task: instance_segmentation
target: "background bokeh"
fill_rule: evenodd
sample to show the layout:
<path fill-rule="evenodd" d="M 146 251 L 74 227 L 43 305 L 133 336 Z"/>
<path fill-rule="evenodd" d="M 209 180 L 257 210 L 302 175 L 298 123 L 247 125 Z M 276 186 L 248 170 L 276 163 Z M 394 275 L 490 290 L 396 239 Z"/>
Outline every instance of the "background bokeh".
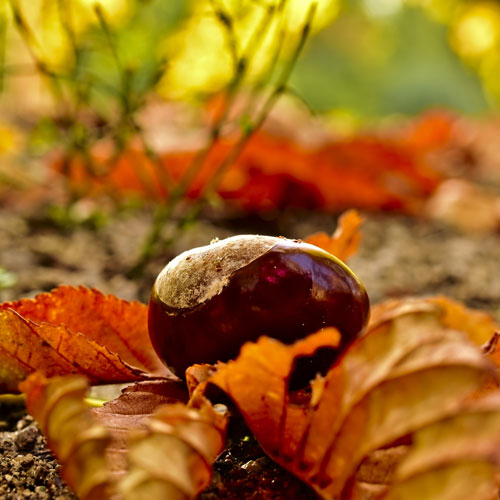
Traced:
<path fill-rule="evenodd" d="M 447 107 L 464 113 L 484 113 L 496 108 L 500 93 L 500 3 L 496 1 L 454 0 L 320 0 L 311 39 L 290 81 L 292 90 L 314 110 L 355 123 L 394 114 L 416 114 L 432 107 Z M 79 92 L 91 91 L 101 106 L 109 106 L 109 96 L 117 94 L 122 76 L 115 60 L 133 76 L 129 83 L 136 93 L 153 90 L 167 99 L 194 100 L 221 89 L 227 84 L 233 72 L 230 44 L 219 16 L 228 15 L 240 49 L 248 43 L 251 32 L 273 2 L 266 0 L 100 0 L 2 0 L 0 26 L 3 47 L 1 59 L 3 98 L 17 99 L 43 106 L 46 83 L 32 83 L 34 55 L 55 68 L 72 68 L 66 76 L 80 81 Z M 273 55 L 273 44 L 279 43 L 277 22 L 269 31 L 253 63 L 249 78 L 261 77 Z M 311 1 L 289 0 L 286 31 L 297 31 Z M 29 23 L 33 33 L 23 40 L 15 26 L 12 6 L 17 6 Z M 97 4 L 112 32 L 113 48 L 96 12 Z"/>

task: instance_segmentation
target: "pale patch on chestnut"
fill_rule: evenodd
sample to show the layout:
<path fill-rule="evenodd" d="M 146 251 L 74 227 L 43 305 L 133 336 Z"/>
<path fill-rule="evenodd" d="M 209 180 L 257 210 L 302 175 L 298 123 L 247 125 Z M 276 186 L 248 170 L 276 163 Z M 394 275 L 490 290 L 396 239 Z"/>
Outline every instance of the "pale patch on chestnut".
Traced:
<path fill-rule="evenodd" d="M 235 271 L 245 266 L 265 253 L 276 244 L 279 238 L 255 235 L 240 235 L 221 240 L 215 239 L 209 245 L 188 250 L 175 258 L 159 273 L 155 285 L 155 289 L 160 300 L 166 305 L 173 308 L 184 309 L 195 307 L 220 293 Z"/>

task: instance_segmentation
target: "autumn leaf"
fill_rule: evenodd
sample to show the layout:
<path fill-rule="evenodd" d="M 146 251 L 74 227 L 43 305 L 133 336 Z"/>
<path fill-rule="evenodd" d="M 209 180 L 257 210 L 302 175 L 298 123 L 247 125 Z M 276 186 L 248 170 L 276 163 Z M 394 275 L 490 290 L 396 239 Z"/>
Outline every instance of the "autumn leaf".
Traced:
<path fill-rule="evenodd" d="M 217 189 L 219 196 L 238 208 L 248 212 L 268 211 L 291 206 L 321 209 L 331 211 L 341 211 L 352 207 L 370 209 L 397 210 L 419 214 L 425 201 L 443 179 L 443 175 L 430 165 L 423 156 L 403 140 L 369 136 L 359 136 L 330 142 L 319 147 L 305 147 L 288 138 L 275 135 L 265 131 L 257 131 L 233 165 L 228 168 Z M 130 147 L 116 157 L 111 148 L 92 152 L 93 169 L 104 173 L 99 176 L 92 176 L 85 163 L 88 159 L 77 156 L 60 158 L 51 166 L 68 177 L 75 190 L 80 190 L 86 185 L 89 195 L 112 189 L 119 195 L 141 194 L 148 197 L 161 198 L 166 196 L 163 177 L 174 183 L 179 182 L 192 163 L 197 151 L 165 151 L 160 156 L 160 162 L 156 163 L 141 149 Z M 217 141 L 187 187 L 186 198 L 198 198 L 235 145 L 234 140 L 226 138 Z"/>
<path fill-rule="evenodd" d="M 110 442 L 106 449 L 106 455 L 111 476 L 115 481 L 125 474 L 128 468 L 128 442 L 131 430 L 142 429 L 146 420 L 163 404 L 187 403 L 188 395 L 185 386 L 179 381 L 164 379 L 163 380 L 147 381 L 138 382 L 123 389 L 122 394 L 117 398 L 108 402 L 101 407 L 90 410 L 99 422 L 106 427 L 110 434 Z"/>
<path fill-rule="evenodd" d="M 177 499 L 186 499 L 193 498 L 210 484 L 212 470 L 212 464 L 225 446 L 225 434 L 227 422 L 227 416 L 224 408 L 219 412 L 202 396 L 198 392 L 194 399 L 190 400 L 190 408 L 180 404 L 161 406 L 146 423 L 146 430 L 136 435 L 131 442 L 129 453 L 130 470 L 120 485 L 120 490 L 126 499 L 158 498 Z"/>
<path fill-rule="evenodd" d="M 22 391 L 26 393 L 28 411 L 34 416 L 46 438 L 48 445 L 56 455 L 62 467 L 61 475 L 81 500 L 104 499 L 109 498 L 110 476 L 104 453 L 111 437 L 105 427 L 96 421 L 86 407 L 83 401 L 89 384 L 83 377 L 77 376 L 58 377 L 48 380 L 40 374 L 34 374 L 21 384 Z"/>
<path fill-rule="evenodd" d="M 336 229 L 332 236 L 328 236 L 328 234 L 324 232 L 317 233 L 309 236 L 304 240 L 305 242 L 319 247 L 338 257 L 342 261 L 346 262 L 350 256 L 356 253 L 361 240 L 361 236 L 360 227 L 363 221 L 358 212 L 351 209 L 341 215 Z"/>
<path fill-rule="evenodd" d="M 468 180 L 453 178 L 442 182 L 433 194 L 427 201 L 424 208 L 425 215 L 434 220 L 447 224 L 464 232 L 476 234 L 482 234 L 496 232 L 500 227 L 500 197 L 487 189 Z"/>
<path fill-rule="evenodd" d="M 459 413 L 426 426 L 412 434 L 411 445 L 402 445 L 376 451 L 365 460 L 356 474 L 356 481 L 351 492 L 350 500 L 394 500 L 398 499 L 455 500 L 456 498 L 494 500 L 498 498 L 498 475 L 500 456 L 500 393 L 496 391 L 481 398 L 467 401 Z"/>
<path fill-rule="evenodd" d="M 105 296 L 101 292 L 81 287 L 60 286 L 51 292 L 37 295 L 34 299 L 24 299 L 0 304 L 0 390 L 16 391 L 17 383 L 34 371 L 39 371 L 48 377 L 69 374 L 83 374 L 94 384 L 129 382 L 160 376 L 175 378 L 156 355 L 150 342 L 147 327 L 147 306 L 136 302 L 128 302 L 111 295 Z"/>
<path fill-rule="evenodd" d="M 271 457 L 314 488 L 322 498 L 332 499 L 348 492 L 357 469 L 362 461 L 373 452 L 442 419 L 459 413 L 468 397 L 493 375 L 492 367 L 478 348 L 469 342 L 464 334 L 447 328 L 441 324 L 439 308 L 434 304 L 412 305 L 405 311 L 401 305 L 398 315 L 382 318 L 360 339 L 353 345 L 325 377 L 317 377 L 312 383 L 309 404 L 294 404 L 288 386 L 294 360 L 299 354 L 297 345 L 289 347 L 267 338 L 261 338 L 257 343 L 244 345 L 238 359 L 220 367 L 210 380 L 231 396 L 264 449 Z M 300 342 L 305 355 L 309 355 L 308 341 L 318 347 L 317 335 Z"/>
<path fill-rule="evenodd" d="M 62 466 L 62 476 L 82 500 L 98 498 L 104 500 L 119 496 L 125 500 L 140 498 L 158 498 L 179 499 L 192 498 L 209 484 L 211 476 L 211 465 L 224 446 L 227 417 L 223 407 L 218 412 L 198 391 L 186 407 L 187 392 L 180 382 L 169 380 L 139 383 L 126 389 L 120 397 L 101 408 L 90 410 L 83 402 L 89 383 L 81 376 L 70 376 L 48 379 L 35 373 L 20 385 L 27 395 L 27 408 L 37 421 L 47 440 L 48 445 Z"/>
<path fill-rule="evenodd" d="M 495 321 L 491 315 L 483 311 L 469 308 L 461 303 L 444 296 L 432 296 L 430 297 L 396 299 L 390 299 L 375 305 L 371 308 L 371 314 L 369 324 L 369 328 L 373 328 L 377 325 L 401 314 L 416 309 L 426 308 L 434 309 L 440 316 L 441 324 L 446 327 L 464 332 L 472 342 L 480 346 L 488 342 L 496 332 L 500 332 L 500 325 Z"/>
<path fill-rule="evenodd" d="M 116 354 L 105 347 L 79 333 L 72 333 L 65 325 L 54 325 L 47 323 L 36 323 L 23 317 L 11 309 L 0 309 L 0 391 L 16 392 L 18 384 L 29 374 L 35 372 L 43 373 L 47 377 L 70 374 L 83 374 L 93 383 L 113 383 L 134 381 L 150 377 L 149 374 L 127 364 Z"/>
<path fill-rule="evenodd" d="M 478 345 L 482 345 L 488 342 L 496 332 L 500 332 L 500 326 L 489 313 L 479 310 L 468 308 L 461 303 L 444 296 L 428 297 L 429 302 L 437 304 L 440 307 L 443 314 L 442 320 L 443 324 L 449 328 L 463 331 L 468 335 L 469 339 Z"/>
<path fill-rule="evenodd" d="M 413 150 L 417 154 L 424 154 L 438 150 L 450 145 L 458 118 L 447 110 L 436 109 L 424 113 L 411 122 L 408 127 L 404 128 L 400 134 L 400 142 Z"/>
<path fill-rule="evenodd" d="M 12 309 L 25 318 L 38 323 L 46 322 L 55 325 L 63 324 L 73 332 L 78 332 L 106 347 L 129 364 L 150 372 L 165 375 L 167 370 L 156 355 L 150 343 L 147 328 L 147 306 L 138 302 L 130 302 L 118 298 L 113 295 L 104 295 L 100 291 L 83 287 L 74 287 L 61 285 L 49 293 L 38 294 L 34 299 L 24 299 L 14 302 L 8 302 L 0 305 L 2 309 Z"/>
<path fill-rule="evenodd" d="M 498 498 L 498 480 L 496 476 L 500 462 L 500 392 L 494 392 L 478 400 L 469 401 L 460 413 L 428 425 L 414 434 L 412 447 L 395 472 L 394 482 L 384 500 L 406 499 L 453 500 L 459 498 L 479 500 L 493 500 Z"/>

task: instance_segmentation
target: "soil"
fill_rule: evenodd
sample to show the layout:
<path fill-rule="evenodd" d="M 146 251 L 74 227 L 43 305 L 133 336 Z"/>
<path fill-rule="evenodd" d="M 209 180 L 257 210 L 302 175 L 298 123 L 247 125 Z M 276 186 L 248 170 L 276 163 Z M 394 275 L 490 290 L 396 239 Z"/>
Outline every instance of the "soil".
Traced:
<path fill-rule="evenodd" d="M 238 233 L 259 233 L 300 238 L 317 231 L 332 231 L 336 224 L 335 216 L 315 213 L 281 213 L 275 217 L 234 219 L 215 222 L 200 221 L 186 230 L 166 252 L 151 261 L 141 279 L 133 281 L 125 276 L 138 253 L 140 242 L 147 229 L 151 214 L 143 210 L 124 211 L 100 225 L 82 223 L 58 226 L 44 216 L 17 214 L 10 210 L 0 210 L 0 301 L 6 301 L 34 295 L 63 283 L 90 286 L 126 299 L 138 299 L 146 303 L 154 278 L 169 259 L 186 249 L 205 244 L 215 237 L 224 237 Z M 373 303 L 392 297 L 445 294 L 470 306 L 487 310 L 500 320 L 500 281 L 496 279 L 500 254 L 500 234 L 463 234 L 438 223 L 398 215 L 384 214 L 364 214 L 363 239 L 359 253 L 348 262 L 364 283 Z M 0 399 L 0 499 L 71 499 L 75 498 L 60 478 L 57 465 L 31 417 L 26 415 L 21 399 L 13 397 Z M 251 499 L 314 499 L 316 494 L 266 457 L 242 421 L 234 421 L 230 428 L 227 448 L 215 463 L 213 484 L 199 497 L 203 500 L 232 498 Z"/>

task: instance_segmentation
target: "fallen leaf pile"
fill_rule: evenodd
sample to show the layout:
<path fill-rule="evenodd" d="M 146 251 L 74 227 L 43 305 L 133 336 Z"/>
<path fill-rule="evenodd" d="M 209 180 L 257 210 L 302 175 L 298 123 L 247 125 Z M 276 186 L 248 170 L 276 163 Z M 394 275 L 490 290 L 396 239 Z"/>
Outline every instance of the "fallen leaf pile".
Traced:
<path fill-rule="evenodd" d="M 189 406 L 183 404 L 186 400 L 180 388 L 166 381 L 160 383 L 134 386 L 109 405 L 93 412 L 86 407 L 84 400 L 89 384 L 83 376 L 55 377 L 49 380 L 39 374 L 34 374 L 21 384 L 20 388 L 27 393 L 27 408 L 35 417 L 51 448 L 62 464 L 62 475 L 82 500 L 111 498 L 115 495 L 129 499 L 149 498 L 178 499 L 193 498 L 210 483 L 211 465 L 224 446 L 225 429 L 227 421 L 225 413 L 218 412 L 200 395 L 191 399 Z"/>
<path fill-rule="evenodd" d="M 147 334 L 146 306 L 117 299 L 86 288 L 61 286 L 51 293 L 0 305 L 0 385 L 3 391 L 20 390 L 26 394 L 28 411 L 34 416 L 61 466 L 63 477 L 80 498 L 167 499 L 192 499 L 210 483 L 213 462 L 225 447 L 226 428 L 233 414 L 240 414 L 268 456 L 302 480 L 324 500 L 427 499 L 498 499 L 500 463 L 500 411 L 498 326 L 487 314 L 470 310 L 444 297 L 392 300 L 374 306 L 368 329 L 336 362 L 325 375 L 295 384 L 298 367 L 320 349 L 336 349 L 341 334 L 333 328 L 322 329 L 289 346 L 267 337 L 245 344 L 236 360 L 211 366 L 197 365 L 187 370 L 187 384 L 174 377 L 156 358 Z M 359 216 L 354 211 L 344 215 L 334 236 L 314 236 L 316 242 L 346 258 L 355 251 L 359 236 Z M 120 396 L 99 408 L 89 409 L 85 400 L 89 385 L 116 383 L 130 383 Z"/>
<path fill-rule="evenodd" d="M 232 205 L 248 212 L 266 211 L 292 206 L 337 211 L 351 207 L 392 210 L 414 213 L 421 213 L 423 201 L 437 188 L 444 176 L 429 165 L 424 156 L 400 141 L 369 135 L 334 141 L 319 147 L 307 147 L 265 131 L 255 134 L 234 164 L 229 167 L 217 188 L 217 193 Z M 116 156 L 107 148 L 101 147 L 95 151 L 92 160 L 76 156 L 59 158 L 53 166 L 68 177 L 76 190 L 93 193 L 109 190 L 123 195 L 140 193 L 159 198 L 166 196 L 168 187 L 178 183 L 194 160 L 197 151 L 166 152 L 156 161 L 139 149 L 132 147 Z M 216 143 L 189 185 L 186 195 L 194 199 L 199 196 L 236 144 L 230 138 Z"/>
<path fill-rule="evenodd" d="M 435 110 L 419 115 L 412 121 L 379 131 L 360 132 L 349 137 L 335 138 L 327 127 L 311 132 L 322 137 L 320 141 L 301 141 L 288 129 L 295 126 L 282 122 L 278 127 L 268 126 L 255 133 L 233 164 L 227 166 L 215 185 L 217 195 L 225 201 L 227 206 L 245 213 L 265 212 L 283 208 L 296 207 L 337 212 L 353 207 L 374 211 L 383 210 L 396 211 L 438 220 L 466 232 L 492 232 L 500 229 L 500 199 L 496 191 L 486 186 L 500 186 L 500 169 L 497 151 L 494 147 L 498 124 L 494 118 L 484 121 L 461 118 L 447 111 Z M 79 197 L 107 193 L 115 197 L 144 196 L 150 199 L 165 199 L 189 172 L 184 196 L 195 199 L 204 194 L 220 167 L 230 155 L 237 142 L 229 136 L 216 141 L 198 167 L 192 169 L 203 146 L 193 144 L 175 149 L 172 144 L 152 155 L 134 142 L 118 154 L 108 143 L 98 144 L 89 154 L 51 157 L 51 168 L 63 174 Z"/>

